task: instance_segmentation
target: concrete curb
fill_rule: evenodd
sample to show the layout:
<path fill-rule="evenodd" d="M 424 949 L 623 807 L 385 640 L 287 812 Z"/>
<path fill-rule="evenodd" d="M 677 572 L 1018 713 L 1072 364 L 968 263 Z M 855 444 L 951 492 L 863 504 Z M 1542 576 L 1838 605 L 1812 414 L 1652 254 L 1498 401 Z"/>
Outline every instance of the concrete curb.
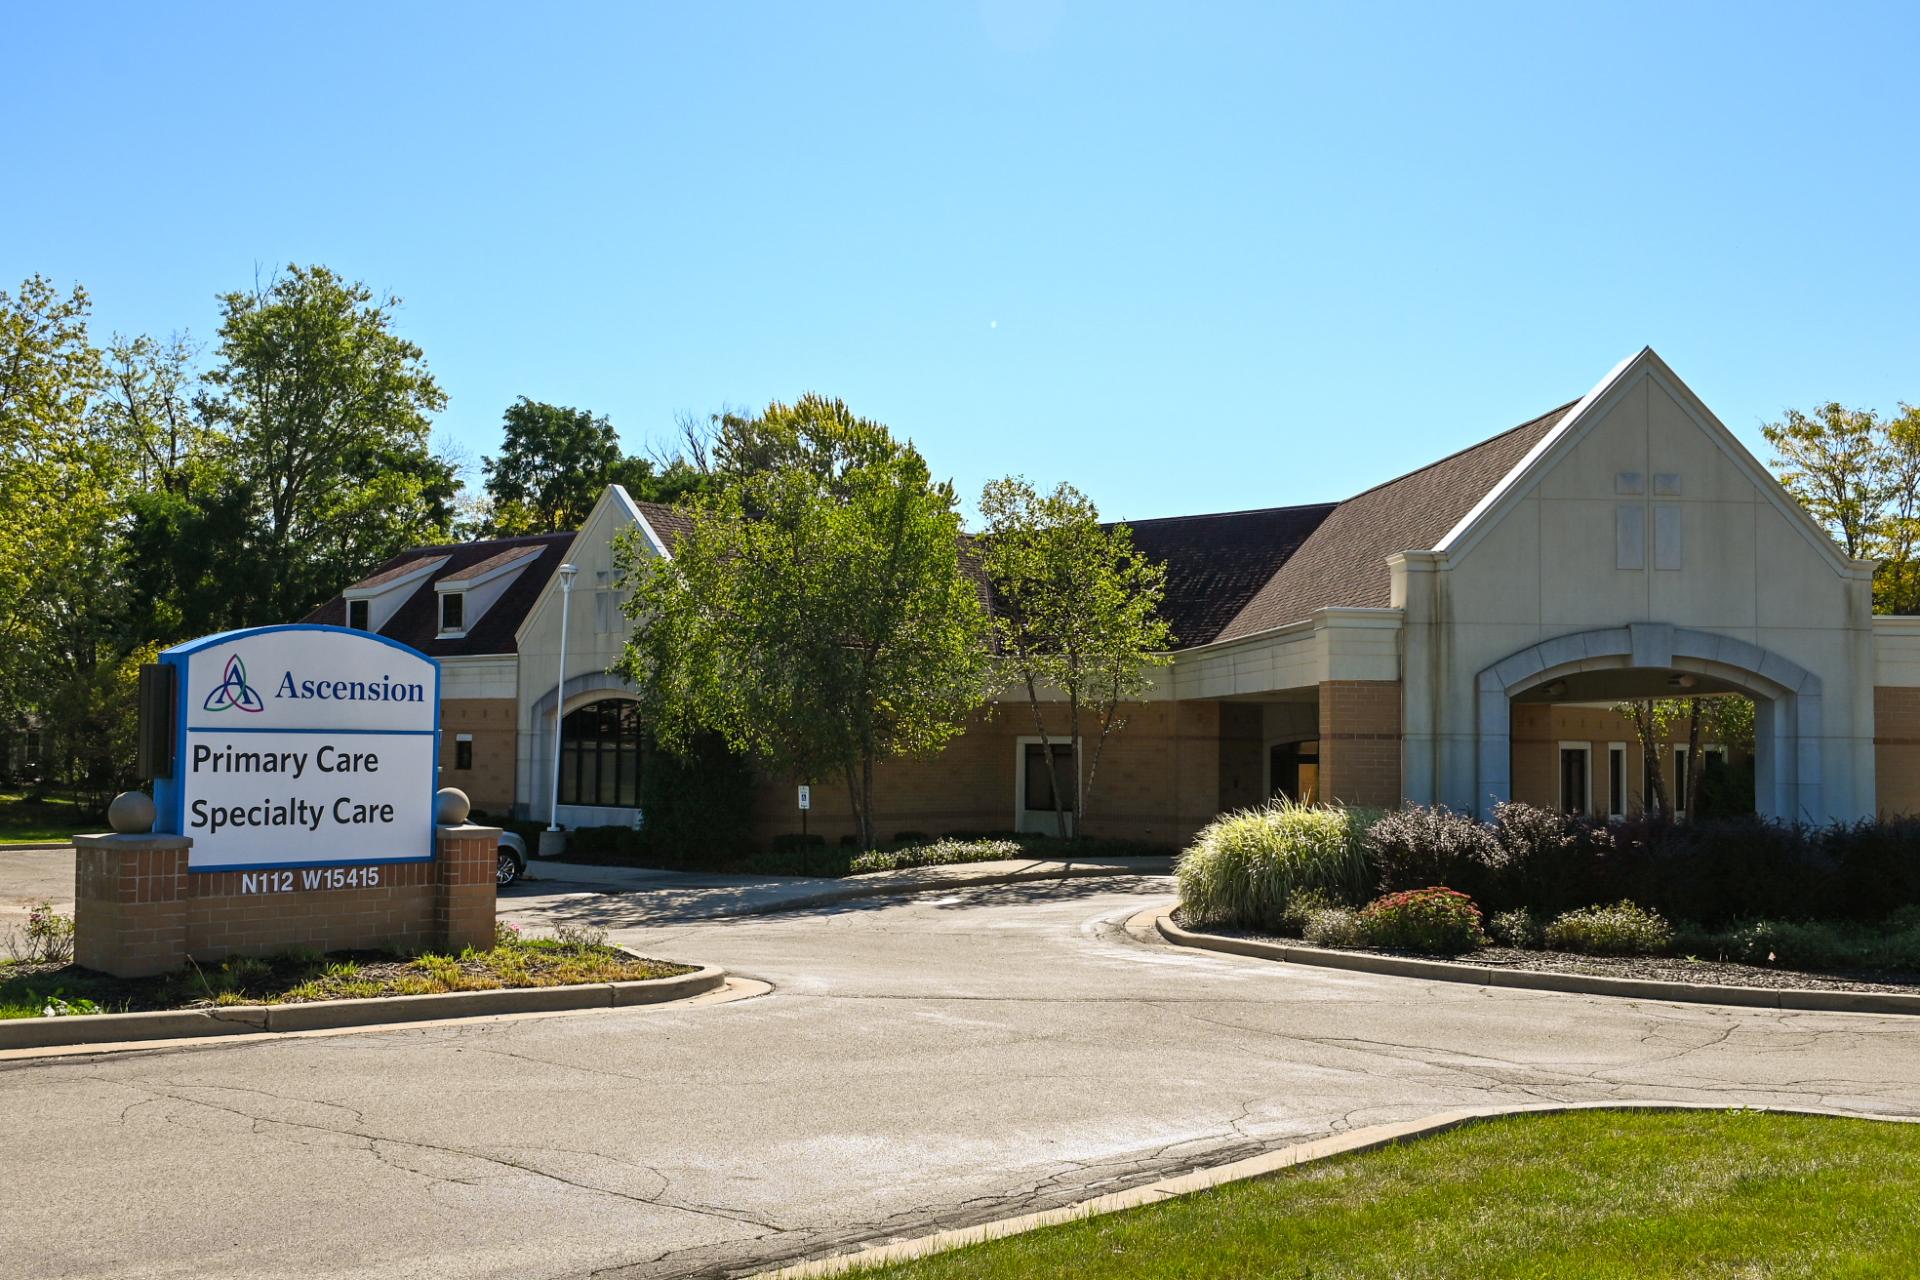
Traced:
<path fill-rule="evenodd" d="M 75 848 L 69 839 L 68 841 L 0 844 L 0 854 L 19 852 L 38 852 L 68 850 Z"/>
<path fill-rule="evenodd" d="M 704 965 L 692 973 L 662 979 L 530 988 L 516 988 L 271 1005 L 242 1005 L 190 1010 L 0 1020 L 0 1050 L 209 1037 L 230 1034 L 289 1032 L 357 1026 L 577 1009 L 630 1007 L 678 1000 L 710 992 L 726 983 L 725 969 Z"/>
<path fill-rule="evenodd" d="M 1192 932 L 1174 923 L 1169 912 L 1158 910 L 1153 922 L 1162 938 L 1176 945 L 1298 964 L 1502 988 L 1603 995 L 1647 1000 L 1817 1012 L 1920 1015 L 1920 994 L 1803 989 L 1777 989 L 1524 970 L 1327 949 Z"/>
<path fill-rule="evenodd" d="M 774 914 L 866 898 L 914 894 L 930 891 L 1000 885 L 1044 880 L 1168 874 L 1164 871 L 1104 864 L 1074 865 L 1069 863 L 1013 872 L 1001 872 L 988 875 L 939 877 L 925 876 L 882 883 L 853 884 L 804 897 L 720 911 L 708 918 L 730 918 Z"/>
<path fill-rule="evenodd" d="M 1895 1117 L 1820 1108 L 1778 1107 L 1730 1108 L 1724 1104 L 1650 1101 L 1531 1104 L 1446 1111 L 1403 1123 L 1376 1125 L 1169 1178 L 1071 1205 L 891 1243 L 758 1273 L 750 1280 L 797 1280 L 841 1274 L 853 1269 L 905 1262 L 983 1242 L 1159 1202 L 1230 1183 L 1261 1177 L 1339 1156 L 1362 1153 L 1475 1124 L 1518 1115 L 1551 1115 L 1593 1110 L 1672 1112 L 1746 1110 L 1773 1114 L 1871 1120 L 1892 1123 L 1920 1123 L 1920 1117 Z"/>

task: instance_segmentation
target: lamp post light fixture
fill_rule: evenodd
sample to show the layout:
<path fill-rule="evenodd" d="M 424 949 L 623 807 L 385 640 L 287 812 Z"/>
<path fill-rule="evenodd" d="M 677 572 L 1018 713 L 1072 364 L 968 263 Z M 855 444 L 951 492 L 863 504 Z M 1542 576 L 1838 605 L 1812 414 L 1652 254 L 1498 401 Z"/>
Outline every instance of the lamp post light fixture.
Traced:
<path fill-rule="evenodd" d="M 562 743 L 562 720 L 564 705 L 571 589 L 579 569 L 571 563 L 563 563 L 558 569 L 563 597 L 558 680 L 556 686 L 556 701 L 554 715 L 554 742 L 550 796 L 550 819 L 547 831 L 556 834 L 560 829 L 557 822 L 558 798 Z"/>

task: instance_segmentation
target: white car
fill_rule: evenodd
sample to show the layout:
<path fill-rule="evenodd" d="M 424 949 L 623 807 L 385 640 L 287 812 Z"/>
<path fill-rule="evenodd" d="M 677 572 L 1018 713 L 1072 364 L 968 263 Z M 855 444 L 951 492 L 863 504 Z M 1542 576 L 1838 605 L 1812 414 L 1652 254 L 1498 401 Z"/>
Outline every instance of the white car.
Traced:
<path fill-rule="evenodd" d="M 527 852 L 525 842 L 521 836 L 511 831 L 503 831 L 499 839 L 496 875 L 496 887 L 503 887 L 514 883 L 524 874 L 527 863 Z"/>

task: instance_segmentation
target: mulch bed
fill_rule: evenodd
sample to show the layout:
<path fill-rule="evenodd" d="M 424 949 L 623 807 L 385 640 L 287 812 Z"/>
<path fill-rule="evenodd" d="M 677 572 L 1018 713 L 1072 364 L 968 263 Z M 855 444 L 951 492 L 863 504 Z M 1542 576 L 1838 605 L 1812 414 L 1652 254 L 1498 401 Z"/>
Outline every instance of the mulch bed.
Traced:
<path fill-rule="evenodd" d="M 1900 971 L 1806 971 L 1717 960 L 1676 957 L 1608 957 L 1492 946 L 1461 957 L 1443 957 L 1371 948 L 1324 947 L 1320 949 L 1414 958 L 1481 967 L 1521 969 L 1619 978 L 1781 989 L 1920 993 L 1920 973 Z M 1213 928 L 1195 931 L 1295 946 L 1318 945 L 1259 931 Z"/>

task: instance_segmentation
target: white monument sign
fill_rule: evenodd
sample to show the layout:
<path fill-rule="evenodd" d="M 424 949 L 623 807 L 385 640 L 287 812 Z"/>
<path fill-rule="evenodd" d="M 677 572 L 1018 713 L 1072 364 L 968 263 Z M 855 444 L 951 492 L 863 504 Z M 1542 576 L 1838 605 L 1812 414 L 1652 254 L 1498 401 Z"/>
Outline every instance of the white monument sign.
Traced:
<path fill-rule="evenodd" d="M 438 749 L 439 664 L 415 650 L 371 633 L 329 626 L 295 625 L 231 632 L 192 641 L 162 652 L 160 661 L 175 668 L 175 737 L 171 777 L 155 780 L 160 829 L 191 836 L 191 871 L 313 867 L 431 860 Z"/>

